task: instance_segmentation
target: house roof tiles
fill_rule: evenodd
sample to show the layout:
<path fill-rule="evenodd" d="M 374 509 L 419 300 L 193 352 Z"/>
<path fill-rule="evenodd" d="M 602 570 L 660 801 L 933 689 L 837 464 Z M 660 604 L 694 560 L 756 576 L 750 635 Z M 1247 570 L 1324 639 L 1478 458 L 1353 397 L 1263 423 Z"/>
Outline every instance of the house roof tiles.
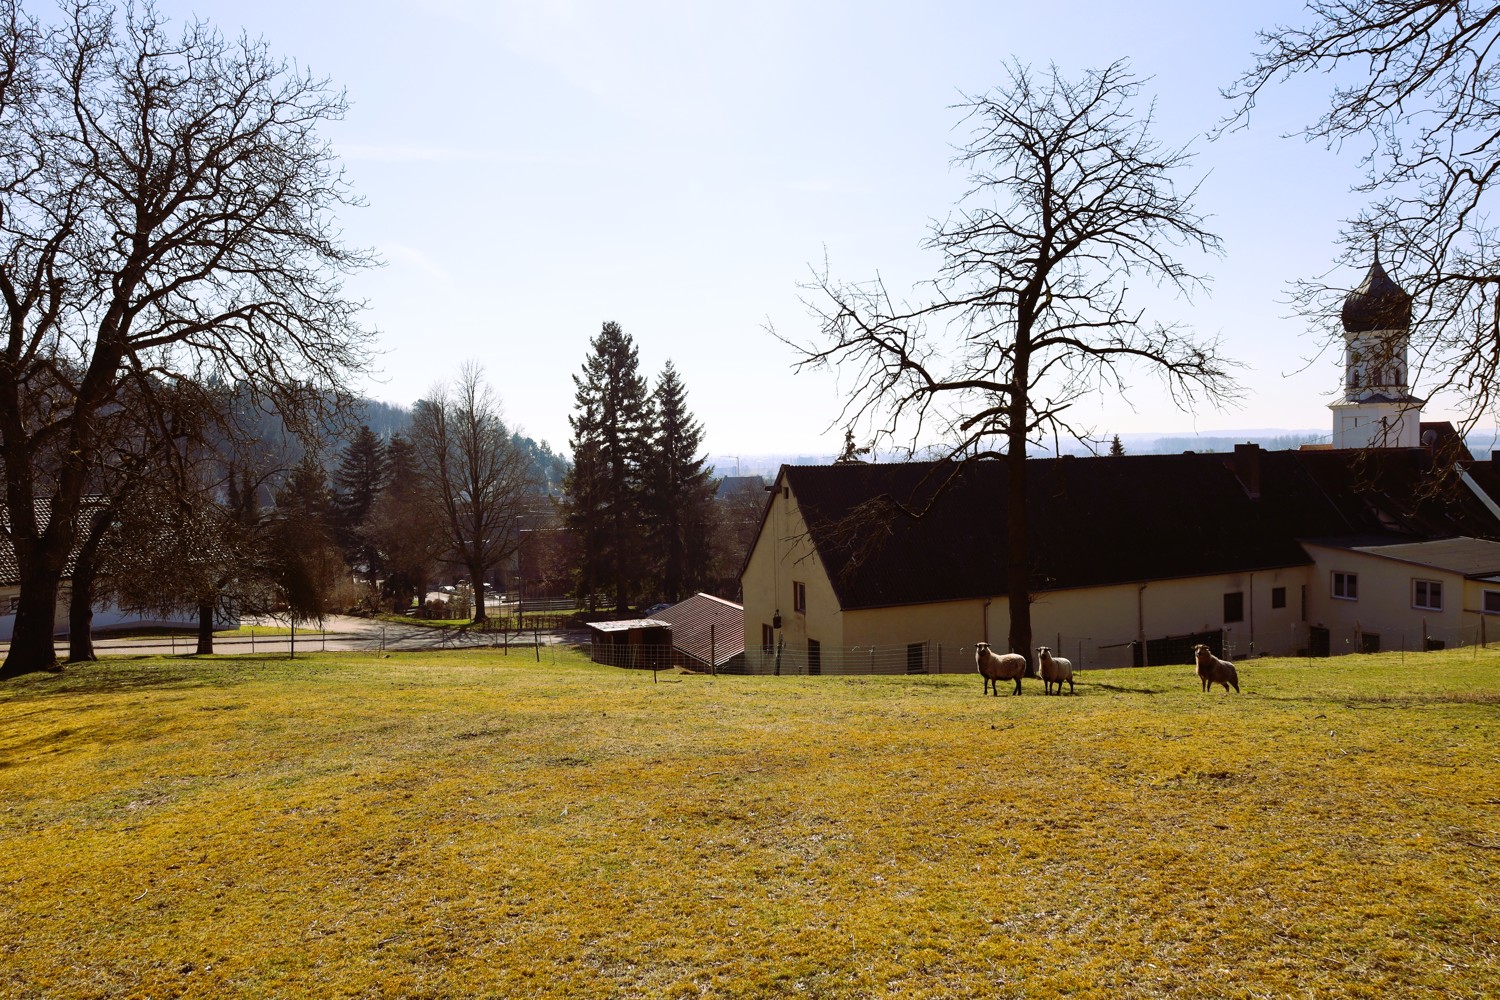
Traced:
<path fill-rule="evenodd" d="M 1432 456 L 1423 449 L 1270 452 L 1246 445 L 1234 453 L 1038 459 L 1027 461 L 1028 546 L 1032 589 L 1047 590 L 1110 585 L 1310 564 L 1298 538 L 1358 536 L 1367 542 L 1415 541 L 1460 535 L 1500 538 L 1500 522 L 1458 477 L 1432 477 Z M 780 475 L 793 492 L 843 609 L 874 607 L 1006 594 L 1008 475 L 1003 461 L 975 461 L 963 466 L 933 463 L 784 466 Z M 1491 496 L 1500 496 L 1500 477 L 1490 463 L 1470 463 L 1467 470 Z"/>

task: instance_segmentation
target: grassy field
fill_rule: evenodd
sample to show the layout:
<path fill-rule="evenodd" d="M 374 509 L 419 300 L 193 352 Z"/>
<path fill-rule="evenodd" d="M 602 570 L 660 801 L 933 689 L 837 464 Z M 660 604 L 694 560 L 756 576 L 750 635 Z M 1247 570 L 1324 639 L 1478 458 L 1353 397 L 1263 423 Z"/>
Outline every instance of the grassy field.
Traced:
<path fill-rule="evenodd" d="M 1500 994 L 1500 651 L 1241 663 L 1243 695 L 1201 694 L 1188 666 L 1081 674 L 1077 698 L 1044 698 L 1037 680 L 1019 697 L 981 698 L 979 677 L 720 677 L 616 671 L 570 657 L 554 666 L 494 653 L 121 660 L 0 684 L 0 995 L 11 997 L 776 997 L 1492 997 Z"/>

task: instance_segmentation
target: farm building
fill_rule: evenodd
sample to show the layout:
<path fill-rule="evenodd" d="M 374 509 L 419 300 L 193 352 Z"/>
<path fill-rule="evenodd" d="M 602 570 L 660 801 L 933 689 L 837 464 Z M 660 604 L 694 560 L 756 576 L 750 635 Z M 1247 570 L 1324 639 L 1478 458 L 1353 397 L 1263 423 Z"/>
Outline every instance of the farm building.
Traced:
<path fill-rule="evenodd" d="M 1405 386 L 1410 300 L 1376 263 L 1345 303 L 1346 367 L 1342 398 L 1332 406 L 1336 447 L 1280 452 L 1242 444 L 1232 453 L 1033 459 L 1025 464 L 1033 643 L 1050 645 L 1084 668 L 1188 661 L 1192 642 L 1207 641 L 1231 657 L 1414 649 L 1489 640 L 1500 613 L 1500 469 L 1494 461 L 1474 461 L 1450 424 L 1419 422 L 1420 403 Z M 976 641 L 1005 646 L 1009 628 L 1006 581 L 1007 468 L 1000 460 L 966 463 L 847 464 L 781 467 L 742 572 L 748 668 L 768 672 L 922 672 L 972 670 Z"/>
<path fill-rule="evenodd" d="M 701 593 L 643 619 L 589 623 L 593 659 L 597 662 L 626 667 L 663 668 L 669 666 L 681 666 L 709 672 L 743 670 L 744 611 L 741 605 Z"/>

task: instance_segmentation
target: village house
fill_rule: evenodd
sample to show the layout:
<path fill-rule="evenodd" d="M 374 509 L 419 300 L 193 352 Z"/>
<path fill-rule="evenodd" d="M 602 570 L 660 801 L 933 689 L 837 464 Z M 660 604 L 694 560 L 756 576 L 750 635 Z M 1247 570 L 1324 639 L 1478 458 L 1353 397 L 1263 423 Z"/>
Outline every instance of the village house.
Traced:
<path fill-rule="evenodd" d="M 1050 645 L 1084 668 L 1189 662 L 1191 645 L 1202 640 L 1227 656 L 1306 655 L 1440 647 L 1486 641 L 1500 629 L 1500 469 L 1472 458 L 1450 424 L 1420 422 L 1420 405 L 1405 383 L 1411 300 L 1376 263 L 1343 305 L 1347 347 L 1343 397 L 1333 404 L 1333 447 L 1270 452 L 1248 443 L 1229 453 L 1034 459 L 1026 463 L 1034 645 Z M 1006 467 L 999 461 L 783 466 L 771 487 L 760 530 L 742 569 L 748 670 L 768 672 L 941 672 L 972 670 L 975 642 L 1005 646 L 1009 625 L 1006 592 Z"/>

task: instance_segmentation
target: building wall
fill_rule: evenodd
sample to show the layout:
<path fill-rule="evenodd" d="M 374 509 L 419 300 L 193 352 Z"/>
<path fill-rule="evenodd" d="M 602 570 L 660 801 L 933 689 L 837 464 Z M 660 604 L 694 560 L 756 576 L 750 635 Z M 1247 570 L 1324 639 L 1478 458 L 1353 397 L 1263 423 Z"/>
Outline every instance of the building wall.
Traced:
<path fill-rule="evenodd" d="M 196 611 L 184 611 L 178 616 L 166 618 L 150 618 L 124 611 L 110 603 L 94 608 L 93 631 L 97 633 L 103 630 L 137 628 L 180 628 L 197 631 L 198 619 Z M 0 587 L 0 642 L 8 642 L 13 634 L 15 619 L 15 602 L 19 597 L 19 586 Z M 55 612 L 55 636 L 64 637 L 69 633 L 69 592 L 66 583 L 60 590 Z M 239 625 L 238 616 L 219 612 L 215 624 L 215 628 L 233 628 Z"/>
<path fill-rule="evenodd" d="M 1311 625 L 1329 628 L 1332 654 L 1359 652 L 1365 648 L 1360 636 L 1377 637 L 1380 650 L 1422 649 L 1424 636 L 1431 636 L 1452 647 L 1473 639 L 1464 639 L 1464 607 L 1478 607 L 1478 598 L 1471 604 L 1464 577 L 1458 573 L 1348 549 L 1303 543 L 1316 562 L 1309 585 L 1308 620 Z M 1441 582 L 1443 607 L 1440 612 L 1413 607 L 1413 583 L 1418 579 Z M 1335 573 L 1357 575 L 1357 598 L 1349 599 L 1333 595 Z"/>
<path fill-rule="evenodd" d="M 753 657 L 762 649 L 762 625 L 771 625 L 775 614 L 779 613 L 783 624 L 779 636 L 785 651 L 800 662 L 807 652 L 809 638 L 831 650 L 845 645 L 842 615 L 829 576 L 810 541 L 796 498 L 779 478 L 769 511 L 747 561 L 741 582 L 745 614 L 745 648 Z M 795 585 L 801 583 L 805 589 L 805 609 L 798 611 L 795 602 Z"/>

